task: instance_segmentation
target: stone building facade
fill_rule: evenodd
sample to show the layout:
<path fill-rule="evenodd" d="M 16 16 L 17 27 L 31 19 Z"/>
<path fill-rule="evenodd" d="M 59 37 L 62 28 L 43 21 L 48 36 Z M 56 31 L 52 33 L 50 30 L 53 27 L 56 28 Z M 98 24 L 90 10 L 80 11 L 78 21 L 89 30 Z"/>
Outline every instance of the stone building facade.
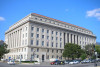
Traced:
<path fill-rule="evenodd" d="M 62 53 L 64 49 L 64 45 L 67 43 L 72 43 L 77 44 L 82 46 L 80 47 L 84 48 L 85 45 L 90 44 L 95 44 L 96 42 L 96 37 L 91 31 L 81 27 L 74 25 L 58 20 L 41 15 L 34 13 L 32 13 L 30 14 L 24 18 L 17 22 L 8 29 L 5 33 L 5 41 L 8 45 L 8 49 L 10 49 L 10 53 L 6 54 L 5 57 L 5 58 L 9 58 L 9 57 L 17 59 L 20 59 L 21 56 L 22 61 L 29 61 L 30 59 L 34 60 L 32 59 L 37 59 L 37 58 L 41 60 L 42 61 L 49 61 L 49 59 L 54 58 L 60 59 L 61 60 L 63 59 L 62 54 Z"/>

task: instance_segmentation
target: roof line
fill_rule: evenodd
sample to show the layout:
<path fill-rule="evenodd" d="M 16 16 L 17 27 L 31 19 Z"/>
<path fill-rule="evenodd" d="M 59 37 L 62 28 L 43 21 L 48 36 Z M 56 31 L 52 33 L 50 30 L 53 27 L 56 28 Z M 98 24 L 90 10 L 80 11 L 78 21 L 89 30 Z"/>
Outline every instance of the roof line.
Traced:
<path fill-rule="evenodd" d="M 32 14 L 43 17 L 49 19 L 60 22 L 65 23 L 72 26 L 83 29 L 84 29 L 89 31 L 91 31 L 85 28 L 74 25 L 69 23 L 65 22 L 52 18 L 45 16 L 35 13 L 32 13 Z"/>

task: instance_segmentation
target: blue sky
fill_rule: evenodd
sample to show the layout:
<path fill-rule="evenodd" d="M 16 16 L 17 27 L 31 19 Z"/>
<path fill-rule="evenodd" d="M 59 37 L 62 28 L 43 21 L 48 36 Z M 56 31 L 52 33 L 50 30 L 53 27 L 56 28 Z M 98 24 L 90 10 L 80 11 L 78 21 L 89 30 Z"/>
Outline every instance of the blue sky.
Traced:
<path fill-rule="evenodd" d="M 31 13 L 35 13 L 50 17 L 56 19 L 70 23 L 78 26 L 83 27 L 92 31 L 97 37 L 97 42 L 100 42 L 100 0 L 0 0 L 0 40 L 4 40 L 5 38 L 5 36 L 4 35 L 6 30 L 12 25 L 16 22 L 21 19 L 27 15 Z"/>

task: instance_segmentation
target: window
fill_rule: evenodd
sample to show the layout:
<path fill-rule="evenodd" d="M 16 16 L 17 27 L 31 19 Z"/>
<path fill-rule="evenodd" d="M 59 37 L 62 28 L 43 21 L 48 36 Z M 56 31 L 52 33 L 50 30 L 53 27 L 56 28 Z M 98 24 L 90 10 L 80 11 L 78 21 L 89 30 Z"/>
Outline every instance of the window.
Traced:
<path fill-rule="evenodd" d="M 49 36 L 47 36 L 47 39 L 49 39 Z"/>
<path fill-rule="evenodd" d="M 38 19 L 36 18 L 35 18 L 36 20 Z"/>
<path fill-rule="evenodd" d="M 52 50 L 52 54 L 54 51 L 55 50 Z"/>
<path fill-rule="evenodd" d="M 49 55 L 48 54 L 47 59 L 49 59 Z"/>
<path fill-rule="evenodd" d="M 26 49 L 25 47 L 25 51 L 26 53 Z"/>
<path fill-rule="evenodd" d="M 39 20 L 42 21 L 42 19 Z"/>
<path fill-rule="evenodd" d="M 63 33 L 60 33 L 60 37 L 62 34 Z"/>
<path fill-rule="evenodd" d="M 62 49 L 61 52 L 62 54 Z"/>
<path fill-rule="evenodd" d="M 49 46 L 49 42 L 47 42 L 47 46 Z"/>
<path fill-rule="evenodd" d="M 34 29 L 34 27 L 31 27 L 32 32 Z"/>
<path fill-rule="evenodd" d="M 27 34 L 26 32 L 26 36 L 27 38 Z"/>
<path fill-rule="evenodd" d="M 44 29 L 42 29 L 43 34 L 44 33 Z"/>
<path fill-rule="evenodd" d="M 42 41 L 42 46 L 44 46 L 44 41 Z"/>
<path fill-rule="evenodd" d="M 33 40 L 31 40 L 31 45 L 33 45 Z"/>
<path fill-rule="evenodd" d="M 36 44 L 39 45 L 39 41 L 37 40 Z"/>
<path fill-rule="evenodd" d="M 42 38 L 44 38 L 44 35 L 42 35 Z"/>
<path fill-rule="evenodd" d="M 62 47 L 62 43 L 60 43 L 60 49 Z"/>
<path fill-rule="evenodd" d="M 56 43 L 56 47 L 58 47 L 58 43 Z"/>
<path fill-rule="evenodd" d="M 53 41 L 52 43 L 52 48 L 53 46 Z"/>
<path fill-rule="evenodd" d="M 52 33 L 53 35 L 53 30 Z"/>
<path fill-rule="evenodd" d="M 58 37 L 56 37 L 56 40 L 58 40 Z"/>
<path fill-rule="evenodd" d="M 47 30 L 47 33 L 49 33 L 49 30 Z"/>
<path fill-rule="evenodd" d="M 60 41 L 62 41 L 62 38 L 60 38 Z"/>
<path fill-rule="evenodd" d="M 52 54 L 52 59 L 54 57 Z"/>
<path fill-rule="evenodd" d="M 58 55 L 55 57 L 58 58 Z"/>
<path fill-rule="evenodd" d="M 31 37 L 33 37 L 33 33 L 31 33 Z"/>
<path fill-rule="evenodd" d="M 25 39 L 25 45 L 27 45 L 27 39 Z"/>
<path fill-rule="evenodd" d="M 39 32 L 39 28 L 37 28 L 37 32 Z"/>
<path fill-rule="evenodd" d="M 24 41 L 23 39 L 22 45 L 24 45 Z"/>
<path fill-rule="evenodd" d="M 23 37 L 24 39 L 24 35 L 23 33 Z"/>
<path fill-rule="evenodd" d="M 47 49 L 47 52 L 49 52 L 49 49 Z"/>
<path fill-rule="evenodd" d="M 37 52 L 39 52 L 39 48 L 37 48 Z"/>
<path fill-rule="evenodd" d="M 52 39 L 53 41 L 53 36 Z"/>
<path fill-rule="evenodd" d="M 33 48 L 31 48 L 31 52 L 33 52 Z"/>
<path fill-rule="evenodd" d="M 39 34 L 37 34 L 37 38 L 39 38 Z"/>
<path fill-rule="evenodd" d="M 59 32 L 56 32 L 56 36 L 58 33 Z"/>
<path fill-rule="evenodd" d="M 37 58 L 39 58 L 39 55 L 37 55 Z"/>
<path fill-rule="evenodd" d="M 27 28 L 26 26 L 26 30 L 27 32 Z"/>
<path fill-rule="evenodd" d="M 58 50 L 55 52 L 58 53 Z"/>

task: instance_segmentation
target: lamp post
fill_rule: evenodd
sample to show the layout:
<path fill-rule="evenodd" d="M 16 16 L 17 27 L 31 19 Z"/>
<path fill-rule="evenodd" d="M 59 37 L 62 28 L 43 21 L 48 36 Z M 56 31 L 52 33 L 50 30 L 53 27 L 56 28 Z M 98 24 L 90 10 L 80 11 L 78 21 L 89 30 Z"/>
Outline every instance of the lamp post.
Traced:
<path fill-rule="evenodd" d="M 97 67 L 96 61 L 96 57 L 97 53 L 96 54 L 95 43 L 93 46 L 94 50 L 94 54 L 95 60 L 94 67 Z"/>
<path fill-rule="evenodd" d="M 20 59 L 19 63 L 21 64 L 21 61 L 22 57 L 20 53 Z"/>

